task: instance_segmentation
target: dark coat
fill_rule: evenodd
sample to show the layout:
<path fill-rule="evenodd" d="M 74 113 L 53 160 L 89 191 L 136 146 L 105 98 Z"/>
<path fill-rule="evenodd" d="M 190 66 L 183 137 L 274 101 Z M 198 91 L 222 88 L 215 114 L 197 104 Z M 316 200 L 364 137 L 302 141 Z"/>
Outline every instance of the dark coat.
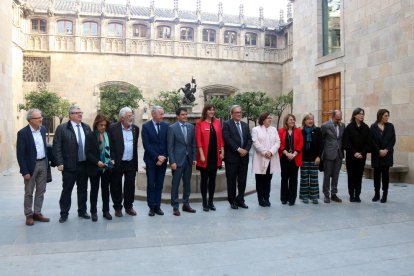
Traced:
<path fill-rule="evenodd" d="M 347 158 L 353 156 L 356 152 L 360 152 L 365 160 L 367 153 L 371 152 L 371 144 L 372 146 L 370 131 L 368 125 L 362 122 L 359 128 L 355 122 L 351 122 L 350 124 L 346 126 L 343 137 L 343 146 L 346 151 Z"/>
<path fill-rule="evenodd" d="M 77 166 L 78 158 L 78 144 L 75 132 L 70 121 L 65 123 L 58 126 L 55 132 L 55 136 L 53 142 L 53 150 L 55 161 L 57 166 L 64 165 L 64 170 L 76 170 Z M 87 140 L 86 138 L 91 132 L 90 126 L 82 122 L 81 124 L 84 131 L 85 137 L 85 153 L 86 155 Z"/>
<path fill-rule="evenodd" d="M 241 158 L 237 148 L 242 148 L 248 151 L 250 151 L 252 144 L 252 138 L 249 127 L 247 123 L 240 121 L 241 125 L 243 138 L 243 145 L 241 142 L 240 135 L 234 120 L 231 119 L 223 122 L 222 134 L 223 134 L 225 157 L 225 162 L 234 163 L 244 162 L 249 163 L 249 154 Z"/>
<path fill-rule="evenodd" d="M 377 123 L 373 123 L 370 128 L 370 132 L 372 140 L 372 146 L 371 163 L 372 167 L 387 166 L 393 166 L 393 160 L 394 146 L 396 142 L 396 136 L 394 127 L 392 123 L 386 123 L 384 126 L 384 131 L 382 132 Z M 387 156 L 382 157 L 379 156 L 379 150 L 386 149 L 388 150 Z"/>
<path fill-rule="evenodd" d="M 87 142 L 85 145 L 85 152 L 87 160 L 87 172 L 89 176 L 96 176 L 99 169 L 98 165 L 97 165 L 100 160 L 100 152 L 99 147 L 98 140 L 94 132 L 90 132 L 86 137 L 85 139 Z"/>
<path fill-rule="evenodd" d="M 17 134 L 16 151 L 18 163 L 20 168 L 20 172 L 23 176 L 29 173 L 32 177 L 35 167 L 37 158 L 37 153 L 35 144 L 31 129 L 29 125 L 21 129 Z M 47 154 L 46 135 L 46 131 L 45 127 L 41 126 L 40 130 L 43 140 L 45 153 L 46 157 L 45 162 L 48 163 Z"/>
<path fill-rule="evenodd" d="M 321 157 L 322 151 L 322 135 L 320 127 L 316 127 L 312 130 L 311 134 L 311 138 L 312 140 L 310 144 L 310 149 L 308 150 L 307 151 L 305 147 L 306 143 L 306 133 L 304 129 L 302 129 L 303 139 L 304 143 L 303 150 L 303 154 L 302 159 L 305 161 L 314 161 L 317 157 Z"/>
<path fill-rule="evenodd" d="M 118 169 L 121 163 L 124 152 L 124 146 L 122 128 L 121 122 L 116 122 L 118 123 L 111 124 L 109 128 L 108 134 L 110 142 L 110 152 L 111 158 L 115 161 L 114 168 L 115 170 Z M 133 136 L 133 164 L 136 171 L 138 171 L 138 155 L 137 148 L 139 133 L 139 129 L 140 128 L 133 124 L 131 125 Z"/>
<path fill-rule="evenodd" d="M 158 156 L 162 155 L 163 156 L 168 157 L 167 144 L 167 137 L 169 125 L 165 122 L 160 122 L 160 130 L 158 135 L 155 129 L 152 120 L 150 120 L 142 125 L 142 143 L 145 150 L 144 155 L 144 162 L 149 165 L 155 165 L 158 160 Z"/>

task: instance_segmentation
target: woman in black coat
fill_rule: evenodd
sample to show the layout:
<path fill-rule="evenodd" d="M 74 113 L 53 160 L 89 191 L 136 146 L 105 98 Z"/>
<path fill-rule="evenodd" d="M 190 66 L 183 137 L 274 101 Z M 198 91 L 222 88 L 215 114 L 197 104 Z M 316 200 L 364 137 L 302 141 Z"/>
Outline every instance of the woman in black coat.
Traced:
<path fill-rule="evenodd" d="M 367 155 L 368 152 L 370 152 L 371 142 L 370 130 L 367 124 L 364 123 L 364 117 L 365 111 L 361 108 L 357 108 L 353 111 L 350 124 L 345 129 L 343 137 L 343 146 L 346 151 L 346 165 L 348 177 L 348 189 L 350 197 L 350 202 L 361 202 L 360 198 L 362 179 L 364 169 Z"/>
<path fill-rule="evenodd" d="M 389 181 L 389 168 L 393 166 L 393 155 L 396 138 L 395 130 L 393 124 L 388 122 L 390 112 L 384 108 L 377 111 L 377 121 L 371 125 L 370 131 L 372 139 L 372 146 L 371 163 L 374 170 L 374 184 L 375 194 L 372 201 L 377 202 L 380 198 L 381 177 L 383 186 L 382 184 L 383 195 L 380 202 L 385 203 L 387 200 Z"/>

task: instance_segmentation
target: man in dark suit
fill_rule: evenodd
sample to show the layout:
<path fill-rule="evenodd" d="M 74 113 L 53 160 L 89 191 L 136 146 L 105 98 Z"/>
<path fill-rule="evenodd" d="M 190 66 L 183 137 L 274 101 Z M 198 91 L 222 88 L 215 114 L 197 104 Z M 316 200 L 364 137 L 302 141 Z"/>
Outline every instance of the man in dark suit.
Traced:
<path fill-rule="evenodd" d="M 136 173 L 138 170 L 138 157 L 137 146 L 139 134 L 139 128 L 133 124 L 134 116 L 130 107 L 123 107 L 119 113 L 119 122 L 112 124 L 109 129 L 109 133 L 111 156 L 113 160 L 114 166 L 112 173 L 112 180 L 110 184 L 110 189 L 116 217 L 123 217 L 122 208 L 124 207 L 126 213 L 132 216 L 136 216 L 137 212 L 133 209 L 133 205 L 135 194 L 135 183 Z M 124 177 L 124 188 L 122 191 L 122 177 Z"/>
<path fill-rule="evenodd" d="M 16 144 L 17 158 L 21 173 L 23 177 L 25 186 L 24 207 L 24 211 L 26 218 L 26 225 L 30 226 L 34 225 L 34 221 L 49 222 L 49 218 L 42 215 L 41 211 L 44 198 L 44 194 L 46 190 L 48 159 L 47 160 L 46 129 L 41 125 L 43 118 L 39 109 L 29 109 L 26 117 L 29 124 L 17 133 L 17 142 Z M 34 200 L 33 199 L 33 195 L 35 188 L 36 190 Z"/>
<path fill-rule="evenodd" d="M 323 189 L 325 203 L 330 203 L 331 200 L 339 203 L 343 201 L 337 196 L 337 189 L 339 174 L 342 163 L 342 160 L 344 156 L 342 145 L 342 139 L 345 128 L 345 124 L 341 123 L 342 117 L 342 113 L 339 109 L 332 112 L 332 118 L 321 126 L 322 138 L 322 155 L 324 172 Z"/>
<path fill-rule="evenodd" d="M 69 110 L 69 121 L 58 126 L 55 132 L 55 136 L 53 142 L 53 149 L 55 160 L 58 170 L 62 172 L 63 187 L 59 203 L 61 209 L 59 222 L 63 223 L 67 220 L 71 204 L 71 196 L 73 188 L 76 182 L 77 187 L 78 207 L 78 216 L 85 219 L 91 219 L 87 211 L 87 185 L 88 181 L 87 166 L 85 150 L 86 138 L 91 132 L 90 126 L 82 122 L 82 117 L 83 113 L 79 107 L 75 106 L 71 106 Z"/>
<path fill-rule="evenodd" d="M 183 180 L 183 205 L 182 210 L 186 212 L 195 213 L 196 211 L 189 206 L 189 198 L 191 191 L 191 187 L 190 185 L 192 173 L 192 165 L 196 165 L 196 145 L 194 127 L 192 124 L 187 123 L 188 119 L 188 113 L 186 108 L 181 107 L 176 110 L 177 122 L 169 126 L 167 139 L 168 143 L 168 148 L 169 160 L 173 176 L 172 180 L 171 199 L 171 204 L 173 208 L 173 215 L 180 216 L 178 197 L 178 190 L 181 179 Z"/>
<path fill-rule="evenodd" d="M 241 121 L 242 116 L 241 107 L 237 105 L 232 106 L 230 111 L 231 115 L 231 119 L 223 123 L 223 139 L 225 144 L 224 148 L 225 164 L 227 183 L 228 200 L 232 209 L 238 209 L 238 207 L 247 209 L 249 207 L 245 204 L 244 195 L 246 186 L 249 158 L 249 152 L 252 145 L 252 139 L 249 127 L 246 123 Z M 238 190 L 238 194 L 236 197 L 236 187 Z"/>
<path fill-rule="evenodd" d="M 142 129 L 142 142 L 145 150 L 144 157 L 144 161 L 146 165 L 147 185 L 147 202 L 150 209 L 148 215 L 153 217 L 155 214 L 164 215 L 164 212 L 160 209 L 161 197 L 167 164 L 168 155 L 167 146 L 167 142 L 168 124 L 162 121 L 164 116 L 164 109 L 159 106 L 153 106 L 151 112 L 152 118 L 153 119 L 143 124 Z"/>

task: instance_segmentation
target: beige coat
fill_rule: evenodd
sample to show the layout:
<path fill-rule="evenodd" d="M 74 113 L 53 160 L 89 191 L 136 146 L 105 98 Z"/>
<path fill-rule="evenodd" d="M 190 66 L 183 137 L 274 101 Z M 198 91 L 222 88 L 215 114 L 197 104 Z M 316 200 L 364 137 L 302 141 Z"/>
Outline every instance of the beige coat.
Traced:
<path fill-rule="evenodd" d="M 265 126 L 257 126 L 252 129 L 252 136 L 254 151 L 252 167 L 252 172 L 256 174 L 265 174 L 270 161 L 270 174 L 280 172 L 280 163 L 278 154 L 278 150 L 280 146 L 280 139 L 276 128 L 270 125 L 267 129 Z M 264 157 L 266 151 L 270 151 L 272 153 L 272 157 L 270 160 Z"/>

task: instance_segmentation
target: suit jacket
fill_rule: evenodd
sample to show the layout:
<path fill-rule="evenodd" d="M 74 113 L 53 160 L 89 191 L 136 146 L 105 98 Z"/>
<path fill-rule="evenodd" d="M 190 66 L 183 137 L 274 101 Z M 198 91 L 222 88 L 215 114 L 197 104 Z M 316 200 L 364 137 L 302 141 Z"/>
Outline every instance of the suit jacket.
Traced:
<path fill-rule="evenodd" d="M 115 162 L 114 167 L 115 170 L 118 169 L 121 163 L 124 152 L 124 142 L 121 122 L 117 122 L 110 125 L 108 133 L 109 138 L 110 142 L 110 154 L 112 159 Z M 135 170 L 138 171 L 138 153 L 137 149 L 139 133 L 139 127 L 133 124 L 131 125 L 133 136 L 133 159 L 132 159 Z"/>
<path fill-rule="evenodd" d="M 197 148 L 202 148 L 206 161 L 201 163 L 199 151 L 197 149 L 197 166 L 204 168 L 208 167 L 207 166 L 208 155 L 208 151 L 210 140 L 210 123 L 204 120 L 197 121 L 195 130 L 196 134 L 196 140 Z M 217 167 L 222 167 L 222 161 L 220 157 L 220 151 L 224 144 L 222 136 L 222 129 L 221 124 L 219 119 L 214 119 L 212 125 L 216 133 L 217 143 Z"/>
<path fill-rule="evenodd" d="M 342 160 L 344 156 L 342 141 L 345 125 L 342 123 L 339 124 L 339 136 L 337 136 L 333 121 L 331 120 L 326 122 L 321 126 L 322 138 L 322 160 L 335 160 L 338 156 Z"/>
<path fill-rule="evenodd" d="M 185 141 L 183 133 L 181 129 L 181 123 L 177 122 L 169 126 L 167 138 L 168 144 L 169 163 L 171 164 L 176 163 L 179 167 L 184 165 L 186 161 L 188 156 L 189 161 L 192 162 L 196 160 L 196 145 L 194 127 L 192 124 L 186 123 L 187 131 L 187 144 Z"/>
<path fill-rule="evenodd" d="M 248 151 L 250 151 L 252 144 L 252 139 L 249 127 L 245 122 L 240 121 L 242 130 L 243 140 L 243 144 L 241 144 L 240 134 L 235 123 L 233 119 L 229 119 L 223 123 L 223 138 L 225 146 L 224 145 L 225 155 L 225 161 L 231 163 L 245 162 L 248 163 L 249 161 L 249 154 L 241 158 L 237 148 L 242 148 Z"/>
<path fill-rule="evenodd" d="M 169 125 L 164 122 L 160 122 L 160 129 L 158 134 L 151 120 L 142 125 L 142 133 L 141 131 L 142 139 L 142 143 L 145 150 L 144 155 L 144 161 L 148 166 L 148 164 L 155 165 L 158 160 L 158 156 L 162 155 L 163 156 L 168 157 L 167 143 L 167 139 L 168 129 Z"/>
<path fill-rule="evenodd" d="M 65 123 L 58 126 L 55 132 L 55 136 L 53 142 L 53 150 L 55 161 L 57 166 L 64 165 L 64 170 L 76 170 L 78 157 L 78 143 L 75 132 L 70 121 Z M 91 131 L 90 126 L 82 122 L 81 125 L 84 131 L 85 137 L 85 150 L 87 145 L 86 137 Z"/>
<path fill-rule="evenodd" d="M 20 168 L 20 172 L 23 176 L 29 173 L 32 177 L 35 168 L 37 157 L 37 152 L 35 144 L 30 125 L 28 125 L 21 129 L 17 134 L 16 151 L 18 163 Z M 46 131 L 45 127 L 41 126 L 40 129 L 44 145 L 45 157 L 46 157 L 45 162 L 48 163 L 47 154 L 46 135 Z"/>
<path fill-rule="evenodd" d="M 394 146 L 396 142 L 396 136 L 394 127 L 392 123 L 386 123 L 384 126 L 384 131 L 381 131 L 377 123 L 371 124 L 370 131 L 372 140 L 372 144 L 371 163 L 372 167 L 387 166 L 393 166 L 393 158 Z M 388 151 L 387 155 L 383 157 L 379 157 L 379 150 L 383 149 L 387 149 Z"/>
<path fill-rule="evenodd" d="M 300 167 L 301 165 L 302 167 L 303 160 L 302 162 L 303 146 L 304 142 L 302 132 L 303 131 L 299 128 L 294 127 L 292 132 L 293 136 L 293 151 L 296 151 L 297 153 L 296 157 L 294 158 L 296 166 Z M 279 155 L 281 158 L 286 147 L 286 141 L 287 129 L 281 127 L 278 131 L 280 139 Z"/>

